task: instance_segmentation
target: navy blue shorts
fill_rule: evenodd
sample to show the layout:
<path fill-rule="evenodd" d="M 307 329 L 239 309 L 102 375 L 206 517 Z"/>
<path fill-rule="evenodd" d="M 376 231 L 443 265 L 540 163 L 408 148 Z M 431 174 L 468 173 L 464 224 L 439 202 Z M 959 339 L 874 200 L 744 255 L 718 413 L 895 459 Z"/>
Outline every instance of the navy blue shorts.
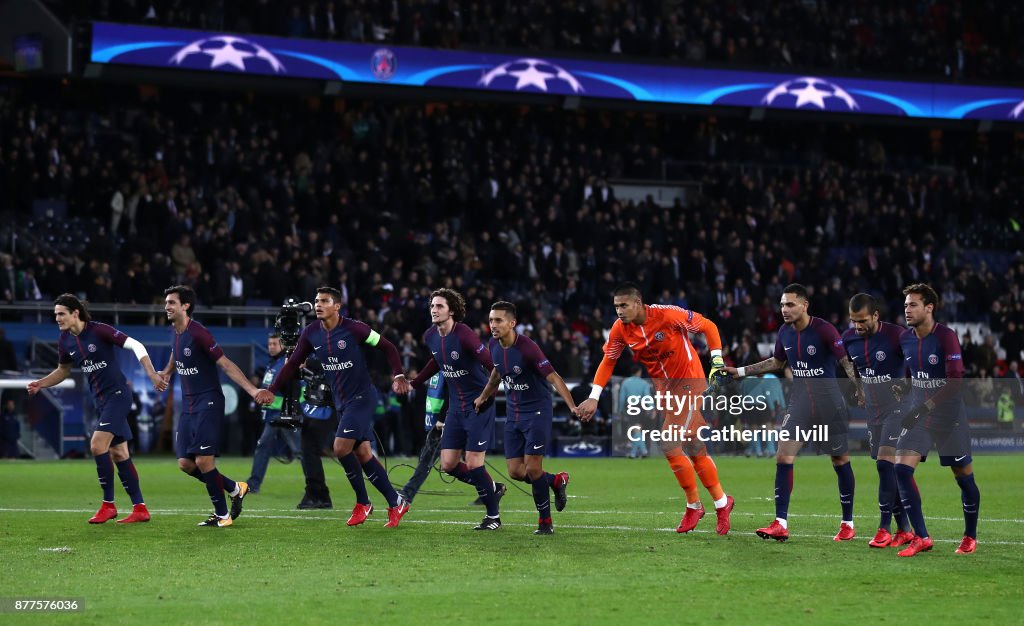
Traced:
<path fill-rule="evenodd" d="M 896 448 L 897 444 L 902 428 L 900 423 L 902 415 L 901 409 L 897 408 L 883 412 L 881 420 L 868 426 L 868 430 L 870 454 L 872 459 L 877 459 L 879 448 L 884 446 Z"/>
<path fill-rule="evenodd" d="M 961 414 L 960 418 L 951 423 L 934 424 L 926 426 L 923 421 L 913 428 L 901 434 L 897 443 L 897 450 L 907 450 L 919 453 L 924 461 L 934 445 L 940 455 L 940 466 L 963 467 L 972 463 L 970 429 L 965 415 Z"/>
<path fill-rule="evenodd" d="M 488 450 L 493 442 L 494 434 L 495 404 L 491 401 L 487 407 L 479 414 L 472 409 L 463 412 L 451 407 L 448 412 L 443 430 L 440 445 L 442 450 L 461 450 L 477 452 Z"/>
<path fill-rule="evenodd" d="M 359 442 L 372 440 L 374 436 L 373 426 L 375 413 L 378 405 L 378 395 L 373 388 L 366 392 L 346 399 L 337 410 L 339 421 L 335 436 L 339 438 L 355 440 Z"/>
<path fill-rule="evenodd" d="M 211 392 L 182 398 L 184 408 L 179 418 L 178 428 L 175 434 L 175 451 L 178 458 L 193 458 L 197 456 L 219 455 L 222 426 L 225 415 L 225 402 L 223 394 L 218 390 Z"/>
<path fill-rule="evenodd" d="M 132 397 L 130 393 L 125 390 L 119 390 L 105 396 L 102 402 L 98 402 L 96 407 L 98 416 L 96 431 L 111 432 L 114 436 L 110 445 L 116 445 L 132 439 L 131 431 L 127 420 L 127 416 L 131 409 Z"/>
<path fill-rule="evenodd" d="M 520 458 L 526 455 L 532 455 L 545 456 L 549 444 L 553 418 L 552 409 L 544 411 L 538 411 L 522 416 L 517 420 L 510 419 L 505 422 L 504 439 L 505 455 L 506 459 Z"/>
<path fill-rule="evenodd" d="M 788 441 L 799 441 L 815 450 L 817 454 L 827 454 L 831 456 L 840 456 L 846 454 L 849 449 L 848 435 L 849 421 L 849 411 L 842 397 L 832 398 L 825 397 L 790 404 L 779 428 L 781 432 L 788 433 Z"/>

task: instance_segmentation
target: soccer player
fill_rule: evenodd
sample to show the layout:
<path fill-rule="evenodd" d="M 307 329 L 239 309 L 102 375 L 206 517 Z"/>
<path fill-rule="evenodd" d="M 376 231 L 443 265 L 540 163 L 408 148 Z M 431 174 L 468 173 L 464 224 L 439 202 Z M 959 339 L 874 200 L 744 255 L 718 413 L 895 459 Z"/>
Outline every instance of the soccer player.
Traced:
<path fill-rule="evenodd" d="M 961 392 L 963 369 L 961 348 L 955 331 L 934 321 L 934 311 L 939 302 L 935 290 L 926 284 L 912 284 L 903 290 L 905 297 L 904 310 L 908 328 L 902 333 L 900 340 L 912 387 L 911 407 L 902 416 L 902 430 L 896 445 L 896 461 L 895 470 L 902 504 L 917 536 L 897 556 L 910 557 L 933 548 L 933 544 L 926 527 L 922 507 L 922 499 L 914 478 L 915 467 L 923 460 L 934 445 L 939 452 L 940 466 L 949 466 L 960 488 L 965 525 L 964 536 L 955 553 L 968 554 L 975 552 L 980 495 L 973 473 L 970 431 Z"/>
<path fill-rule="evenodd" d="M 388 504 L 388 520 L 384 527 L 395 528 L 409 508 L 408 503 L 395 491 L 384 468 L 371 449 L 370 442 L 373 437 L 373 418 L 378 402 L 378 393 L 370 378 L 370 371 L 361 350 L 362 343 L 383 351 L 394 375 L 393 384 L 396 392 L 408 393 L 408 382 L 402 372 L 399 354 L 394 345 L 364 323 L 341 316 L 342 296 L 339 290 L 331 287 L 319 287 L 313 306 L 317 320 L 303 329 L 294 351 L 268 389 L 260 390 L 255 399 L 262 404 L 270 403 L 278 391 L 295 378 L 308 356 L 313 353 L 322 365 L 326 381 L 332 390 L 334 403 L 339 419 L 334 441 L 334 453 L 344 468 L 357 500 L 347 524 L 353 526 L 362 524 L 373 511 L 362 473 L 385 498 Z"/>
<path fill-rule="evenodd" d="M 299 456 L 301 452 L 300 432 L 293 428 L 272 425 L 280 415 L 284 397 L 277 395 L 272 403 L 263 409 L 263 416 L 264 427 L 253 455 L 253 464 L 247 482 L 250 494 L 258 494 L 266 473 L 272 450 L 280 443 L 284 443 L 293 456 Z M 269 386 L 285 362 L 281 340 L 279 333 L 273 333 L 268 338 L 267 348 L 270 359 L 263 376 L 263 386 Z"/>
<path fill-rule="evenodd" d="M 183 406 L 175 435 L 175 451 L 180 469 L 204 483 L 214 507 L 214 513 L 197 525 L 209 527 L 226 527 L 231 525 L 241 512 L 248 485 L 243 481 L 234 481 L 218 471 L 215 460 L 220 450 L 222 425 L 225 414 L 225 402 L 220 383 L 217 367 L 254 399 L 258 390 L 249 381 L 245 374 L 226 356 L 209 331 L 201 324 L 193 319 L 196 303 L 195 293 L 189 286 L 177 285 L 165 290 L 165 311 L 171 326 L 171 355 L 167 366 L 160 375 L 167 382 L 175 370 L 180 382 Z M 231 498 L 230 515 L 224 495 L 226 491 Z"/>
<path fill-rule="evenodd" d="M 705 385 L 704 374 L 697 352 L 688 339 L 688 333 L 704 333 L 712 356 L 712 369 L 709 380 L 717 380 L 716 373 L 724 367 L 721 338 L 717 326 L 699 313 L 670 305 L 644 305 L 639 287 L 632 283 L 624 283 L 613 291 L 613 302 L 618 318 L 613 324 L 604 351 L 604 356 L 596 372 L 590 397 L 579 404 L 577 413 L 582 420 L 590 419 L 596 412 L 598 398 L 609 381 L 617 361 L 628 346 L 652 377 L 656 392 L 669 395 L 679 400 L 675 410 L 665 411 L 662 429 L 683 435 L 686 440 L 678 445 L 674 442 L 662 442 L 663 452 L 687 500 L 686 511 L 676 530 L 680 533 L 691 532 L 705 513 L 696 485 L 697 476 L 714 499 L 717 517 L 716 533 L 726 535 L 730 528 L 730 514 L 734 506 L 734 498 L 726 495 L 718 479 L 717 467 L 707 452 L 706 446 L 693 435 L 706 423 L 698 408 Z"/>
<path fill-rule="evenodd" d="M 494 367 L 490 355 L 478 336 L 465 324 L 461 322 L 465 314 L 465 302 L 461 294 L 451 289 L 443 288 L 431 292 L 430 312 L 433 325 L 424 332 L 423 339 L 433 357 L 421 370 L 411 384 L 418 390 L 437 372 L 442 372 L 447 390 L 449 407 L 441 437 L 441 456 L 442 470 L 459 480 L 475 487 L 487 510 L 486 517 L 473 529 L 484 531 L 501 529 L 499 501 L 505 490 L 504 486 L 493 482 L 485 467 L 486 450 L 493 439 L 495 411 L 493 400 L 479 407 L 474 406 L 473 400 L 481 394 Z M 465 451 L 465 463 L 461 460 Z"/>
<path fill-rule="evenodd" d="M 127 441 L 133 439 L 127 419 L 132 403 L 132 393 L 118 364 L 115 346 L 131 350 L 142 365 L 155 388 L 162 392 L 167 386 L 155 370 L 143 344 L 109 325 L 93 321 L 85 305 L 75 295 L 64 293 L 54 300 L 54 316 L 60 332 L 58 343 L 58 365 L 49 375 L 27 384 L 28 394 L 34 395 L 44 388 L 54 386 L 70 376 L 72 366 L 80 368 L 87 378 L 99 421 L 90 441 L 90 449 L 95 461 L 103 498 L 102 506 L 88 521 L 93 524 L 103 523 L 117 516 L 114 493 L 114 464 L 123 486 L 133 503 L 133 512 L 116 523 L 149 522 L 150 515 L 144 502 L 136 469 L 130 457 Z"/>
<path fill-rule="evenodd" d="M 842 514 L 840 529 L 834 538 L 835 542 L 850 540 L 855 536 L 853 509 L 855 481 L 848 453 L 848 410 L 835 376 L 837 362 L 857 386 L 858 403 L 863 403 L 863 392 L 855 370 L 843 349 L 843 341 L 836 329 L 826 321 L 808 314 L 808 296 L 805 286 L 793 283 L 784 288 L 780 301 L 784 325 L 779 332 L 773 356 L 756 364 L 740 368 L 726 367 L 726 373 L 739 377 L 783 369 L 788 363 L 795 377 L 787 412 L 779 429 L 788 434 L 788 440 L 780 441 L 776 456 L 775 501 L 777 518 L 767 527 L 757 529 L 758 536 L 785 542 L 788 538 L 788 510 L 793 484 L 793 463 L 815 425 L 827 425 L 829 436 L 823 440 L 814 441 L 818 451 L 829 454 L 837 476 Z"/>
<path fill-rule="evenodd" d="M 510 477 L 531 484 L 535 504 L 539 514 L 538 528 L 534 534 L 547 535 L 553 534 L 549 489 L 555 492 L 556 511 L 563 511 L 567 501 L 566 489 L 569 482 L 569 473 L 563 472 L 554 475 L 543 470 L 543 458 L 552 432 L 553 406 L 550 385 L 554 387 L 575 416 L 577 409 L 569 390 L 560 376 L 534 341 L 516 332 L 516 309 L 514 303 L 499 301 L 492 305 L 489 315 L 489 323 L 493 337 L 489 343 L 489 353 L 495 366 L 491 373 L 487 385 L 473 403 L 478 412 L 488 401 L 500 383 L 504 384 L 506 392 L 506 417 L 504 440 L 505 454 Z"/>
<path fill-rule="evenodd" d="M 881 517 L 878 531 L 868 545 L 873 548 L 897 547 L 909 543 L 914 536 L 900 502 L 894 466 L 896 450 L 895 445 L 901 429 L 900 402 L 892 387 L 904 377 L 904 356 L 900 343 L 900 336 L 904 329 L 900 326 L 879 320 L 878 306 L 874 297 L 865 293 L 857 293 L 849 301 L 849 315 L 852 326 L 843 333 L 842 338 L 846 354 L 856 369 L 864 388 L 866 406 L 869 414 L 868 427 L 870 454 L 875 461 L 879 479 L 878 498 Z M 891 520 L 895 516 L 898 528 L 894 536 L 890 531 Z"/>

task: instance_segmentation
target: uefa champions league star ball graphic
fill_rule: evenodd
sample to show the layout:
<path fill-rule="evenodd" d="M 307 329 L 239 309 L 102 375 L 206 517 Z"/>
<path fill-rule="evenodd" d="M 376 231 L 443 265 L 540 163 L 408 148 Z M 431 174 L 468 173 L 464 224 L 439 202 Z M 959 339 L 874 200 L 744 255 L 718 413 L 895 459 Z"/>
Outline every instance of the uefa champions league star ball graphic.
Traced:
<path fill-rule="evenodd" d="M 1024 101 L 1022 101 L 1014 107 L 1010 113 L 1009 117 L 1013 119 L 1020 119 L 1023 114 L 1024 116 Z"/>
<path fill-rule="evenodd" d="M 496 80 L 501 81 L 501 86 L 514 83 L 514 90 L 519 91 L 532 87 L 544 92 L 548 92 L 548 81 L 561 81 L 567 84 L 573 93 L 582 93 L 584 89 L 578 80 L 570 73 L 563 68 L 541 59 L 529 58 L 522 58 L 495 67 L 483 75 L 478 84 L 488 88 Z"/>
<path fill-rule="evenodd" d="M 256 63 L 261 62 L 268 66 L 276 73 L 286 72 L 285 67 L 276 57 L 261 45 L 243 38 L 229 35 L 220 35 L 195 41 L 185 46 L 172 56 L 169 63 L 180 65 L 194 55 L 206 55 L 210 58 L 209 69 L 216 69 L 224 67 L 232 67 L 244 73 L 247 69 L 246 63 Z"/>
<path fill-rule="evenodd" d="M 793 106 L 794 108 L 815 107 L 821 110 L 838 111 L 853 111 L 859 108 L 855 99 L 844 89 L 832 82 L 817 77 L 801 77 L 778 84 L 772 88 L 762 100 L 763 104 L 779 106 Z"/>

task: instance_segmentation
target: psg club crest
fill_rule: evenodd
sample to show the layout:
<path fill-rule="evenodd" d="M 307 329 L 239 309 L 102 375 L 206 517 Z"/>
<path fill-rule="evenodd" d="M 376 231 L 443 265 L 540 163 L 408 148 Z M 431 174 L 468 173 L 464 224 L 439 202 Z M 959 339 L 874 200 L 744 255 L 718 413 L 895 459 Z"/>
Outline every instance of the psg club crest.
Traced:
<path fill-rule="evenodd" d="M 664 332 L 663 332 L 658 331 L 654 336 L 655 340 L 659 341 L 663 341 L 665 339 L 665 335 Z"/>
<path fill-rule="evenodd" d="M 188 347 L 187 347 L 183 349 L 183 352 L 184 356 L 188 357 L 191 356 L 192 352 L 190 348 Z"/>
<path fill-rule="evenodd" d="M 232 68 L 245 73 L 250 65 L 261 64 L 264 69 L 268 67 L 276 73 L 281 73 L 286 71 L 284 66 L 276 56 L 259 44 L 244 38 L 230 35 L 220 35 L 194 41 L 178 50 L 169 60 L 168 64 L 183 65 L 196 69 L 225 69 Z"/>
<path fill-rule="evenodd" d="M 520 366 L 516 365 L 511 369 L 513 369 L 513 373 L 518 376 L 522 373 L 522 370 Z"/>
<path fill-rule="evenodd" d="M 938 359 L 937 355 L 933 354 L 932 354 L 928 356 L 928 361 L 931 365 L 935 365 L 938 364 Z"/>
<path fill-rule="evenodd" d="M 815 345 L 809 345 L 807 348 L 807 354 L 812 356 L 816 354 L 817 350 Z"/>
<path fill-rule="evenodd" d="M 450 354 L 451 359 L 454 360 L 458 360 L 459 358 L 459 353 L 456 351 L 452 351 Z"/>
<path fill-rule="evenodd" d="M 91 353 L 92 353 L 96 352 L 97 348 L 98 347 L 94 344 L 90 343 L 89 345 L 88 343 L 87 350 Z"/>
<path fill-rule="evenodd" d="M 375 51 L 371 58 L 371 70 L 374 76 L 380 80 L 388 80 L 394 76 L 397 68 L 397 62 L 395 54 L 390 50 L 386 48 L 382 48 Z"/>
<path fill-rule="evenodd" d="M 882 362 L 886 359 L 886 355 L 884 351 L 880 351 L 876 352 L 875 357 L 878 362 Z"/>
<path fill-rule="evenodd" d="M 341 339 L 337 343 L 339 350 L 343 350 L 347 347 L 347 343 L 345 340 Z"/>

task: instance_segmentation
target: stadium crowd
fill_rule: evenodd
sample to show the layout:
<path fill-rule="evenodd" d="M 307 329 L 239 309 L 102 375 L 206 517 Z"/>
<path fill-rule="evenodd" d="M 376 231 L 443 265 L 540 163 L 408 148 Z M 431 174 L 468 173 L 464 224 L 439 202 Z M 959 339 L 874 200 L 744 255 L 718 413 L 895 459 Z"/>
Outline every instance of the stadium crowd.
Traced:
<path fill-rule="evenodd" d="M 795 136 L 787 123 L 759 125 L 739 119 L 600 112 L 569 112 L 476 104 L 313 103 L 283 98 L 226 98 L 177 93 L 147 98 L 122 90 L 115 108 L 82 95 L 76 108 L 55 107 L 41 94 L 10 92 L 0 103 L 0 167 L 7 190 L 3 208 L 22 220 L 17 254 L 0 256 L 0 290 L 5 300 L 46 300 L 66 291 L 79 292 L 93 302 L 153 303 L 166 285 L 180 282 L 194 286 L 203 305 L 277 304 L 289 295 L 309 295 L 322 283 L 341 287 L 352 315 L 382 325 L 411 360 L 420 361 L 427 293 L 444 284 L 467 293 L 469 323 L 483 332 L 488 305 L 501 296 L 521 302 L 521 318 L 567 378 L 582 378 L 600 358 L 601 334 L 614 318 L 607 295 L 614 284 L 629 277 L 642 285 L 649 300 L 680 304 L 716 318 L 740 363 L 758 357 L 756 343 L 768 341 L 780 323 L 777 304 L 783 285 L 796 280 L 811 286 L 812 311 L 842 327 L 847 297 L 860 290 L 876 293 L 888 303 L 887 319 L 898 319 L 901 286 L 918 281 L 933 282 L 945 300 L 945 320 L 988 323 L 1004 348 L 1020 350 L 1024 310 L 1022 244 L 1020 203 L 1009 191 L 1020 184 L 1022 150 L 1009 139 L 952 132 L 822 125 Z M 668 167 L 686 186 L 686 207 L 617 199 L 609 179 L 659 179 Z M 66 205 L 70 218 L 24 220 L 39 199 Z M 923 150 L 942 168 L 920 162 Z"/>
<path fill-rule="evenodd" d="M 1019 36 L 1024 20 L 1014 3 L 1003 1 L 932 0 L 925 2 L 869 0 L 833 4 L 822 0 L 785 0 L 769 3 L 747 0 L 678 2 L 673 0 L 634 2 L 591 0 L 477 2 L 470 0 L 425 0 L 378 2 L 363 0 L 307 0 L 242 2 L 238 0 L 119 0 L 95 3 L 50 0 L 46 3 L 65 19 L 105 20 L 311 38 L 449 48 L 519 49 L 645 57 L 696 64 L 734 65 L 743 67 L 810 68 L 826 71 L 918 74 L 947 80 L 1016 79 L 1024 68 Z"/>

